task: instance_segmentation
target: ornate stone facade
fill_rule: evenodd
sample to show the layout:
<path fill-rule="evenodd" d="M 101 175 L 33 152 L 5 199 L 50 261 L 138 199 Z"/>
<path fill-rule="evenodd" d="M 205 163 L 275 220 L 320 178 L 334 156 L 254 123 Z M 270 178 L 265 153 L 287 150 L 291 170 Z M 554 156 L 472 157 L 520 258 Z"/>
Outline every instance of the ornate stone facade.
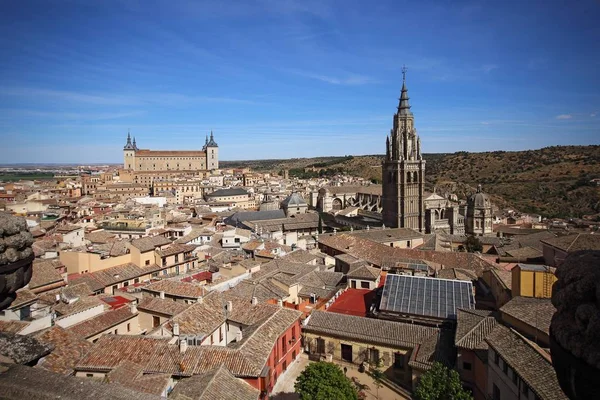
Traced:
<path fill-rule="evenodd" d="M 414 116 L 410 110 L 409 99 L 405 82 L 405 68 L 403 72 L 404 78 L 398 110 L 394 115 L 393 128 L 386 140 L 386 156 L 382 166 L 382 180 L 383 184 L 382 191 L 383 221 L 386 226 L 396 228 L 410 228 L 421 232 L 425 231 L 424 185 L 425 179 L 425 162 L 422 158 L 420 144 L 420 139 L 414 126 Z"/>

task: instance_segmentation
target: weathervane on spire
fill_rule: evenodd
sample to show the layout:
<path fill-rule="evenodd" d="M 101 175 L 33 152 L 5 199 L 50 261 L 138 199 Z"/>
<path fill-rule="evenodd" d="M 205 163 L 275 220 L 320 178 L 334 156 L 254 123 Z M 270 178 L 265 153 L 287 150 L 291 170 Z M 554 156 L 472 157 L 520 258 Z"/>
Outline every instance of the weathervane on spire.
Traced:
<path fill-rule="evenodd" d="M 403 64 L 402 70 L 403 78 L 403 82 L 404 84 L 405 80 L 407 69 L 405 65 Z"/>

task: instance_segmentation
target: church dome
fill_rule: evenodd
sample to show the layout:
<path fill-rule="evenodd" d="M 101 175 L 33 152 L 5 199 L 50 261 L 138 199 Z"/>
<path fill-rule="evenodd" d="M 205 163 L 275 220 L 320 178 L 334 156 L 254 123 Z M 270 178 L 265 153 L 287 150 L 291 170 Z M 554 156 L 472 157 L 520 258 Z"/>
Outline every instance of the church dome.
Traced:
<path fill-rule="evenodd" d="M 291 207 L 305 206 L 309 205 L 306 202 L 299 193 L 295 192 L 292 193 L 292 194 L 282 201 L 281 205 L 287 207 Z"/>
<path fill-rule="evenodd" d="M 482 191 L 481 185 L 479 185 L 476 193 L 472 194 L 468 199 L 468 206 L 477 208 L 481 208 L 490 207 L 490 201 L 488 196 L 484 193 Z"/>

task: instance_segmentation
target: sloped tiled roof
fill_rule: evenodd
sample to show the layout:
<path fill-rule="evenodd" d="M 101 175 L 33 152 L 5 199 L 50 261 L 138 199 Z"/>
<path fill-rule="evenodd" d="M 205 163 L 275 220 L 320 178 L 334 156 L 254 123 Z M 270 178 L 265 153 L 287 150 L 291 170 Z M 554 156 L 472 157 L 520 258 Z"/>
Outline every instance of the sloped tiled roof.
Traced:
<path fill-rule="evenodd" d="M 556 310 L 550 299 L 542 299 L 517 296 L 513 298 L 507 303 L 500 308 L 500 311 L 514 318 L 523 322 L 532 327 L 536 328 L 549 335 L 549 330 L 552 317 Z"/>
<path fill-rule="evenodd" d="M 149 237 L 144 237 L 137 239 L 131 240 L 131 245 L 135 247 L 141 251 L 139 252 L 145 252 L 153 250 L 157 247 L 163 246 L 171 243 L 171 241 L 165 237 L 160 235 Z"/>
<path fill-rule="evenodd" d="M 569 252 L 588 250 L 600 250 L 600 235 L 579 233 L 571 235 L 542 240 L 541 242 L 552 246 L 564 251 Z"/>
<path fill-rule="evenodd" d="M 138 310 L 143 311 L 147 311 L 166 315 L 170 317 L 177 315 L 186 310 L 190 305 L 183 302 L 179 302 L 168 299 L 161 299 L 157 297 L 144 297 L 137 306 Z"/>
<path fill-rule="evenodd" d="M 145 291 L 158 293 L 163 292 L 167 294 L 179 297 L 191 298 L 196 299 L 204 294 L 206 290 L 201 286 L 190 283 L 172 280 L 162 280 L 146 286 L 142 289 Z"/>
<path fill-rule="evenodd" d="M 259 391 L 241 379 L 236 378 L 225 367 L 221 366 L 211 371 L 188 378 L 182 379 L 175 387 L 169 397 L 175 400 L 256 400 L 259 396 Z"/>
<path fill-rule="evenodd" d="M 58 325 L 56 325 L 35 335 L 38 341 L 55 346 L 52 352 L 35 366 L 54 372 L 67 375 L 72 375 L 74 367 L 83 356 L 92 346 L 92 344 Z"/>
<path fill-rule="evenodd" d="M 376 280 L 379 276 L 380 270 L 375 268 L 364 265 L 349 271 L 347 275 L 348 278 L 352 278 L 372 280 Z"/>
<path fill-rule="evenodd" d="M 154 355 L 157 351 L 168 346 L 168 341 L 162 338 L 146 336 L 122 335 L 113 335 L 109 334 L 101 336 L 91 349 L 76 365 L 76 370 L 91 370 L 106 371 L 111 370 L 124 361 L 129 361 L 143 365 L 148 365 L 149 361 L 156 358 Z"/>
<path fill-rule="evenodd" d="M 323 311 L 313 311 L 307 324 L 302 331 L 316 333 L 329 334 L 352 339 L 368 343 L 372 342 L 387 345 L 413 348 L 416 344 L 421 343 L 427 338 L 433 335 L 437 335 L 438 328 L 428 327 L 400 322 L 390 321 L 379 319 L 355 316 Z"/>
<path fill-rule="evenodd" d="M 455 347 L 476 350 L 484 350 L 488 347 L 485 339 L 487 336 L 497 324 L 495 318 L 491 317 L 491 311 L 459 309 L 457 315 L 457 324 L 455 338 Z"/>
<path fill-rule="evenodd" d="M 490 347 L 498 353 L 502 358 L 534 392 L 541 400 L 566 400 L 567 398 L 561 390 L 549 355 L 543 350 L 513 330 L 498 324 L 488 336 L 486 340 Z"/>
<path fill-rule="evenodd" d="M 29 288 L 33 290 L 39 287 L 50 285 L 56 283 L 64 282 L 63 278 L 58 272 L 56 268 L 62 264 L 58 261 L 54 260 L 44 260 L 46 261 L 34 262 L 32 268 L 32 275 L 31 279 L 29 283 Z"/>
<path fill-rule="evenodd" d="M 173 323 L 178 323 L 181 335 L 193 335 L 202 337 L 211 333 L 224 324 L 226 320 L 224 312 L 220 309 L 216 309 L 206 304 L 197 302 L 193 304 L 184 311 L 173 318 Z"/>
<path fill-rule="evenodd" d="M 117 383 L 141 393 L 146 393 L 157 396 L 161 396 L 169 384 L 171 378 L 171 374 L 153 374 L 143 375 L 143 366 L 126 360 L 123 361 L 115 368 L 107 374 L 107 380 L 111 383 Z"/>
<path fill-rule="evenodd" d="M 105 312 L 101 314 L 72 326 L 67 329 L 70 332 L 78 336 L 86 339 L 90 337 L 103 332 L 117 325 L 133 318 L 137 315 L 132 313 L 129 307 L 123 307 L 118 309 Z"/>

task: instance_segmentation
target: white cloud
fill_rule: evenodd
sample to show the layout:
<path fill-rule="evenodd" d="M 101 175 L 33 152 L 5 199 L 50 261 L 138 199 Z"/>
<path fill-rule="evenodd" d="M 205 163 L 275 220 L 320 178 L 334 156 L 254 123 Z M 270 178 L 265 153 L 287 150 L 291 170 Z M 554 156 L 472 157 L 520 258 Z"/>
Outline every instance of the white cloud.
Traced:
<path fill-rule="evenodd" d="M 361 85 L 377 83 L 379 82 L 375 79 L 367 76 L 356 74 L 346 74 L 342 77 L 327 75 L 322 75 L 295 69 L 286 69 L 288 72 L 308 78 L 309 78 L 335 85 Z"/>
<path fill-rule="evenodd" d="M 572 117 L 572 115 L 570 114 L 563 114 L 556 116 L 556 119 L 562 120 L 571 119 Z"/>
<path fill-rule="evenodd" d="M 596 117 L 598 113 L 599 112 L 594 112 L 590 114 L 590 117 Z"/>

